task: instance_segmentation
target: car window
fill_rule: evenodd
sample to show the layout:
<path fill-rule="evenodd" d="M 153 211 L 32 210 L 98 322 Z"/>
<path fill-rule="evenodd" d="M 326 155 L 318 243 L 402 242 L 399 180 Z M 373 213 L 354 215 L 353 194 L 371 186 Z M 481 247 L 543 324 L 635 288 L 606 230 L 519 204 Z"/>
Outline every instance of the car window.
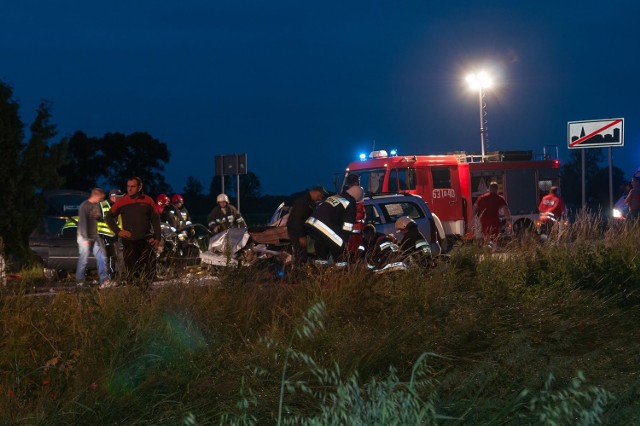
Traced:
<path fill-rule="evenodd" d="M 389 222 L 395 222 L 399 218 L 404 216 L 408 216 L 413 219 L 417 219 L 425 217 L 425 214 L 419 206 L 413 202 L 403 201 L 404 202 L 390 203 L 386 203 L 382 205 L 383 210 L 384 210 Z"/>

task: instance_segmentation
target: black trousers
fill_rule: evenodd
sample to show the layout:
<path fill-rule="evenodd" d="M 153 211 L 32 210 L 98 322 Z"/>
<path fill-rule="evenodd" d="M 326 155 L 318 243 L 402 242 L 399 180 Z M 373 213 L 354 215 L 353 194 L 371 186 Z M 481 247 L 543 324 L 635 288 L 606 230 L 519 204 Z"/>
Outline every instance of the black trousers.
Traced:
<path fill-rule="evenodd" d="M 341 262 L 346 260 L 346 245 L 344 244 L 341 246 L 337 244 L 323 233 L 312 227 L 308 227 L 314 239 L 314 244 L 316 256 L 316 259 L 324 260 L 328 260 L 330 256 L 332 257 L 335 262 Z"/>
<path fill-rule="evenodd" d="M 132 241 L 133 240 L 122 239 L 125 271 L 123 279 L 143 288 L 148 288 L 155 277 L 155 252 L 149 242 L 145 239 Z"/>
<path fill-rule="evenodd" d="M 307 248 L 308 247 L 300 245 L 297 237 L 291 239 L 291 243 L 293 254 L 293 260 L 295 265 L 301 265 L 307 262 L 308 259 Z"/>

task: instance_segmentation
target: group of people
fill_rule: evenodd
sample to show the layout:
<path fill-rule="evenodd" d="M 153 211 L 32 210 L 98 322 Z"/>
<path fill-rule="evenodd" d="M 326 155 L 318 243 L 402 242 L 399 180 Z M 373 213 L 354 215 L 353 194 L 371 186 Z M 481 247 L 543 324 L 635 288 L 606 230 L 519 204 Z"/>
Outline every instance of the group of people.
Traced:
<path fill-rule="evenodd" d="M 509 231 L 512 227 L 511 214 L 507 203 L 503 196 L 498 194 L 499 186 L 497 182 L 490 182 L 488 192 L 480 196 L 473 205 L 473 215 L 479 217 L 480 224 L 480 228 L 485 244 L 491 248 L 496 248 L 498 244 L 498 240 L 501 230 L 501 216 L 504 216 L 506 221 L 505 226 Z M 564 201 L 559 194 L 559 190 L 557 186 L 551 186 L 548 194 L 543 197 L 540 202 L 538 208 L 542 219 L 552 215 L 559 220 L 566 215 L 566 206 Z"/>
<path fill-rule="evenodd" d="M 338 194 L 331 195 L 321 186 L 314 186 L 293 203 L 287 221 L 287 228 L 293 251 L 294 264 L 299 267 L 310 260 L 310 241 L 313 240 L 314 262 L 322 264 L 334 263 L 338 265 L 345 265 L 349 262 L 363 260 L 373 268 L 380 268 L 392 259 L 402 259 L 417 251 L 431 251 L 427 239 L 421 234 L 415 221 L 408 217 L 403 217 L 396 221 L 396 231 L 402 234 L 403 238 L 399 245 L 395 236 L 378 233 L 374 225 L 365 225 L 364 190 L 360 185 L 359 175 L 351 174 L 346 177 L 344 189 Z"/>
<path fill-rule="evenodd" d="M 96 259 L 100 285 L 104 288 L 115 285 L 111 279 L 110 270 L 126 273 L 127 279 L 137 280 L 144 286 L 148 286 L 154 276 L 155 249 L 161 244 L 161 223 L 165 223 L 174 231 L 180 231 L 191 225 L 191 217 L 180 194 L 175 194 L 170 198 L 165 194 L 158 195 L 155 201 L 143 192 L 143 183 L 139 177 L 133 177 L 127 181 L 126 194 L 117 189 L 112 190 L 106 202 L 104 189 L 94 188 L 87 199 L 79 207 L 77 239 L 79 250 L 76 278 L 79 285 L 84 282 L 89 254 L 93 253 Z M 287 226 L 295 265 L 304 265 L 310 258 L 310 240 L 313 240 L 314 261 L 341 264 L 360 259 L 366 259 L 369 265 L 378 268 L 394 256 L 401 259 L 411 253 L 429 250 L 429 242 L 420 232 L 414 220 L 405 216 L 395 222 L 395 231 L 403 236 L 400 242 L 392 235 L 381 234 L 373 225 L 365 225 L 364 192 L 357 175 L 351 173 L 345 181 L 345 185 L 341 193 L 331 195 L 321 186 L 314 186 L 292 204 L 288 219 Z M 506 200 L 498 194 L 499 184 L 491 182 L 487 193 L 479 197 L 473 205 L 474 215 L 479 217 L 481 231 L 486 245 L 495 245 L 501 229 L 500 215 L 505 215 L 507 228 L 511 228 L 511 215 Z M 214 234 L 232 227 L 247 227 L 237 208 L 231 205 L 227 194 L 220 194 L 207 218 L 208 226 Z M 565 205 L 555 185 L 541 201 L 539 207 L 541 214 L 551 213 L 559 217 L 565 215 Z M 640 210 L 640 179 L 634 178 L 634 186 L 628 197 L 632 216 Z M 98 230 L 103 218 L 111 233 L 107 240 L 111 253 L 107 257 L 107 250 Z M 115 259 L 115 267 L 107 267 L 108 259 Z"/>
<path fill-rule="evenodd" d="M 152 198 L 144 193 L 142 180 L 136 176 L 127 181 L 126 194 L 118 189 L 110 190 L 109 201 L 105 200 L 105 191 L 100 188 L 93 188 L 88 199 L 81 203 L 78 210 L 77 239 L 79 254 L 76 272 L 76 281 L 79 286 L 84 284 L 89 255 L 93 254 L 96 260 L 101 289 L 117 285 L 110 276 L 114 269 L 125 279 L 136 283 L 143 287 L 148 287 L 155 275 L 155 249 L 162 245 L 161 230 L 161 223 L 165 223 L 175 232 L 180 232 L 191 225 L 191 217 L 180 194 L 175 194 L 170 198 L 165 194 L 157 195 L 155 203 Z M 235 226 L 246 226 L 238 211 L 229 202 L 228 195 L 220 194 L 217 198 L 217 204 L 208 216 L 209 226 L 213 233 Z M 108 266 L 110 259 L 115 259 L 113 267 Z M 105 222 L 108 229 L 99 232 Z M 104 239 L 98 234 L 107 235 Z"/>

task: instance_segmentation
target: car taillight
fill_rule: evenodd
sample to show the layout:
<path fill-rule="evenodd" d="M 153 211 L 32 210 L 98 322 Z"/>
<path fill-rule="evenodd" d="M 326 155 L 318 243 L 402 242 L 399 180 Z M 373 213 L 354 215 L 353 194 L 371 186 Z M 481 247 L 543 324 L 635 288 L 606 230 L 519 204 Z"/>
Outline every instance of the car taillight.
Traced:
<path fill-rule="evenodd" d="M 438 241 L 437 236 L 437 230 L 435 222 L 433 218 L 431 218 L 429 219 L 430 227 L 430 243 L 434 243 Z"/>

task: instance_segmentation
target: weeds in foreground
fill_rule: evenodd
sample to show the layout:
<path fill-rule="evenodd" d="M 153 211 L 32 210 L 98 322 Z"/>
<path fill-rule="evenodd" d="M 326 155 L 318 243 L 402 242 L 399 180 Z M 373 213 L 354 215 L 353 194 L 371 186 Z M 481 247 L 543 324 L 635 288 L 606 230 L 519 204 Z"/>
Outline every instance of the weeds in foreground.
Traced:
<path fill-rule="evenodd" d="M 176 283 L 145 293 L 133 287 L 36 298 L 7 287 L 0 295 L 0 422 L 10 424 L 208 424 L 222 420 L 245 424 L 308 423 L 339 419 L 378 421 L 384 413 L 422 419 L 422 423 L 499 424 L 576 423 L 584 414 L 585 422 L 631 424 L 640 416 L 637 379 L 640 369 L 640 305 L 637 255 L 640 251 L 639 228 L 623 224 L 617 231 L 596 226 L 545 244 L 510 245 L 504 255 L 494 257 L 472 246 L 456 248 L 445 268 L 376 277 L 361 272 L 319 273 L 290 282 L 270 282 L 257 271 L 247 269 L 220 274 L 220 286 L 202 287 Z M 574 387 L 572 371 L 586 371 L 593 386 Z M 615 390 L 615 401 L 601 389 Z M 549 373 L 555 380 L 544 385 Z M 320 320 L 324 326 L 308 328 Z"/>
<path fill-rule="evenodd" d="M 438 401 L 433 369 L 427 364 L 427 359 L 438 357 L 434 354 L 424 353 L 414 362 L 408 382 L 400 380 L 394 367 L 390 367 L 386 376 L 382 379 L 374 378 L 361 385 L 358 374 L 349 374 L 345 380 L 338 364 L 329 369 L 321 367 L 311 355 L 295 348 L 294 343 L 299 340 L 313 339 L 315 332 L 323 330 L 324 303 L 318 303 L 309 309 L 291 336 L 286 347 L 271 339 L 262 339 L 262 343 L 273 352 L 275 360 L 282 358 L 282 370 L 276 424 L 309 425 L 417 425 L 464 421 L 463 417 L 452 417 L 437 413 Z M 496 425 L 519 418 L 527 422 L 549 425 L 574 424 L 584 426 L 600 424 L 605 406 L 614 397 L 601 387 L 594 386 L 584 387 L 586 380 L 584 375 L 580 370 L 564 389 L 553 389 L 554 375 L 550 374 L 540 391 L 524 390 L 491 421 Z M 245 388 L 245 376 L 240 382 L 240 398 L 236 405 L 236 414 L 223 414 L 218 424 L 245 425 L 257 425 L 257 418 L 250 410 L 259 405 L 253 390 Z M 294 396 L 297 391 L 309 397 L 310 406 L 305 406 L 306 415 L 284 404 L 286 395 Z M 263 378 L 269 373 L 261 367 L 252 367 L 252 374 Z M 294 372 L 288 371 L 289 359 L 299 361 L 299 369 Z M 197 424 L 195 416 L 190 412 L 185 418 L 185 424 Z"/>

